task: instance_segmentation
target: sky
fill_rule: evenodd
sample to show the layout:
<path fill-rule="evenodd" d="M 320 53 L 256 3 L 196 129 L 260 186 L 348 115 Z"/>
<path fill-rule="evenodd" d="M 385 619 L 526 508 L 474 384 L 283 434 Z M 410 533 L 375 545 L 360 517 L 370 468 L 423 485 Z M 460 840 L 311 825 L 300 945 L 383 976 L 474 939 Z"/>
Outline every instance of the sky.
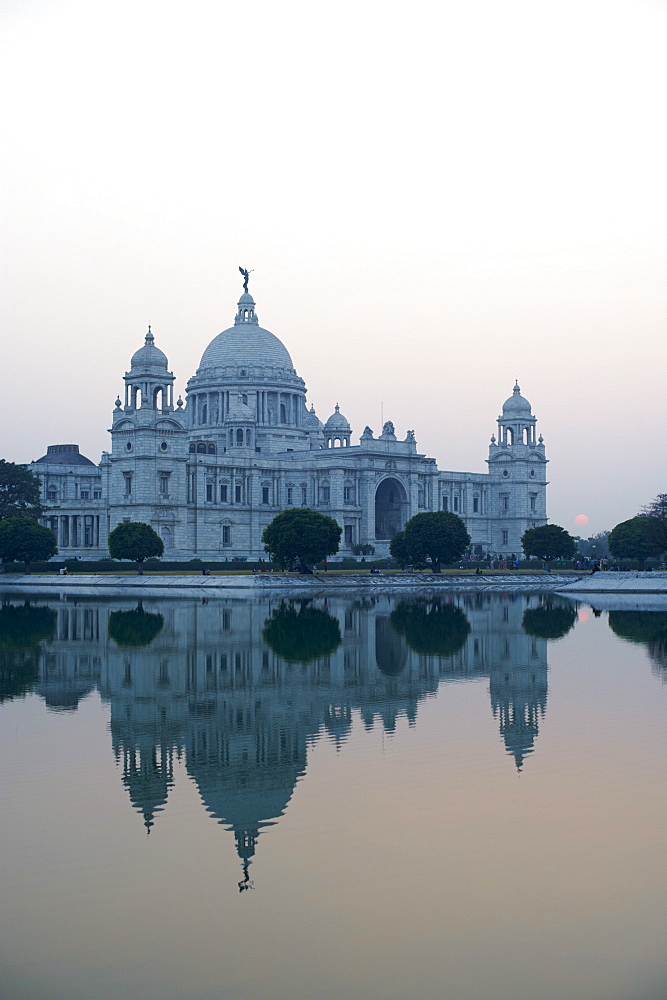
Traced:
<path fill-rule="evenodd" d="M 242 285 L 238 266 L 249 268 L 260 323 L 283 340 L 322 421 L 339 405 L 358 438 L 367 423 L 378 433 L 383 419 L 393 419 L 399 437 L 414 428 L 418 447 L 446 470 L 482 471 L 501 407 L 517 378 L 536 415 L 549 460 L 548 518 L 579 535 L 609 529 L 664 491 L 667 163 L 664 109 L 667 86 L 667 3 L 662 0 L 479 0 L 401 3 L 340 0 L 335 6 L 295 0 L 233 4 L 212 0 L 118 0 L 113 5 L 76 0 L 4 0 L 0 14 L 0 302 L 4 329 L 1 374 L 0 456 L 19 463 L 35 460 L 53 443 L 75 443 L 95 462 L 110 445 L 107 429 L 132 354 L 142 343 L 149 322 L 183 393 L 210 339 L 232 324 Z"/>

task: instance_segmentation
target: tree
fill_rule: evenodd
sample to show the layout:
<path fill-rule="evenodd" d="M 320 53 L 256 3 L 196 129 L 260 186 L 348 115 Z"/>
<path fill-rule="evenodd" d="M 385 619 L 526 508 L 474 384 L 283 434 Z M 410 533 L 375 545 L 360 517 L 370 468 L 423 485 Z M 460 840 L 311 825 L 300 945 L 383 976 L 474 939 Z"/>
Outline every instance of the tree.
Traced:
<path fill-rule="evenodd" d="M 658 556 L 661 551 L 661 546 L 654 533 L 653 517 L 638 516 L 619 523 L 614 527 L 609 536 L 609 551 L 615 558 L 624 559 L 637 559 L 642 567 L 646 559 Z"/>
<path fill-rule="evenodd" d="M 140 601 L 138 606 L 135 610 L 125 611 L 113 611 L 109 614 L 108 625 L 109 636 L 121 647 L 132 647 L 137 648 L 148 646 L 162 630 L 164 623 L 163 615 L 146 612 Z"/>
<path fill-rule="evenodd" d="M 470 544 L 470 537 L 461 518 L 450 512 L 441 511 L 432 513 L 420 513 L 411 518 L 406 524 L 404 530 L 405 543 L 412 562 L 421 562 L 430 556 L 433 573 L 440 573 L 441 564 L 454 562 L 461 558 Z"/>
<path fill-rule="evenodd" d="M 658 494 L 657 497 L 642 509 L 639 516 L 647 517 L 651 519 L 651 523 L 647 529 L 649 538 L 655 542 L 659 549 L 660 553 L 667 551 L 667 494 Z"/>
<path fill-rule="evenodd" d="M 58 552 L 54 533 L 49 529 L 40 525 L 30 517 L 12 517 L 0 522 L 0 558 L 4 562 L 18 561 L 25 563 L 25 573 L 29 572 L 30 563 L 36 560 L 47 560 Z"/>
<path fill-rule="evenodd" d="M 396 532 L 390 542 L 390 553 L 393 558 L 403 570 L 411 561 L 410 554 L 405 536 L 405 530 Z"/>
<path fill-rule="evenodd" d="M 390 616 L 390 623 L 398 633 L 404 636 L 407 643 L 415 652 L 425 655 L 453 656 L 462 648 L 470 632 L 470 624 L 464 612 L 455 605 L 434 600 L 428 601 L 400 602 Z"/>
<path fill-rule="evenodd" d="M 43 511 L 40 494 L 40 480 L 30 470 L 26 465 L 19 465 L 0 458 L 0 521 L 8 518 L 27 516 L 37 519 Z"/>
<path fill-rule="evenodd" d="M 526 609 L 522 621 L 522 628 L 529 636 L 551 640 L 556 640 L 565 636 L 573 627 L 576 621 L 576 611 L 572 605 L 554 603 L 550 598 L 545 603 L 535 608 Z"/>
<path fill-rule="evenodd" d="M 554 524 L 548 524 L 529 529 L 523 534 L 521 541 L 524 553 L 528 556 L 535 556 L 548 562 L 556 558 L 569 559 L 575 555 L 576 547 L 573 537 L 562 527 Z"/>
<path fill-rule="evenodd" d="M 304 600 L 298 612 L 293 604 L 282 603 L 266 621 L 262 634 L 265 641 L 277 655 L 289 662 L 307 663 L 333 653 L 342 642 L 338 620 L 323 610 L 308 607 Z"/>
<path fill-rule="evenodd" d="M 296 565 L 303 571 L 338 551 L 342 529 L 334 519 L 307 508 L 291 508 L 276 516 L 263 532 L 262 539 L 266 550 L 278 566 L 289 569 Z"/>
<path fill-rule="evenodd" d="M 578 553 L 585 558 L 591 558 L 595 560 L 609 557 L 608 538 L 611 531 L 607 531 L 599 532 L 585 539 L 581 538 L 575 538 Z"/>
<path fill-rule="evenodd" d="M 164 550 L 163 542 L 153 529 L 147 524 L 140 522 L 120 522 L 109 535 L 109 551 L 112 558 L 124 560 L 134 560 L 138 565 L 138 573 L 143 574 L 143 562 L 148 558 L 162 555 Z"/>

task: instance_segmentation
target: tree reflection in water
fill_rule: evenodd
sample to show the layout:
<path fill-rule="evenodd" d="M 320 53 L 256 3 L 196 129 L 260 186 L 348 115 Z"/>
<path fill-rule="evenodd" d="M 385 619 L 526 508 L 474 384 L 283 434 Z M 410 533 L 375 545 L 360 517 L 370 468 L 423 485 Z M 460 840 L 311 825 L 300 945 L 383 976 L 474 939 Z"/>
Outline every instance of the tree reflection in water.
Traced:
<path fill-rule="evenodd" d="M 401 601 L 389 617 L 393 627 L 399 634 L 404 636 L 409 647 L 419 654 L 452 657 L 463 647 L 470 632 L 470 624 L 466 615 L 460 608 L 451 603 L 442 603 L 436 599 L 409 602 Z"/>
<path fill-rule="evenodd" d="M 619 638 L 632 643 L 645 645 L 651 659 L 664 681 L 667 680 L 667 613 L 657 612 L 627 611 L 610 611 L 608 620 L 610 628 Z"/>
<path fill-rule="evenodd" d="M 56 620 L 56 613 L 47 607 L 31 607 L 27 601 L 23 606 L 6 605 L 0 609 L 0 702 L 25 695 L 37 679 L 41 642 L 53 638 L 55 632 Z"/>
<path fill-rule="evenodd" d="M 113 611 L 109 614 L 108 623 L 108 633 L 118 646 L 139 648 L 148 646 L 161 632 L 165 621 L 161 614 L 151 613 L 145 611 L 141 602 L 139 602 L 137 608 L 131 611 Z"/>
<path fill-rule="evenodd" d="M 573 627 L 576 621 L 576 611 L 573 605 L 548 596 L 541 605 L 535 608 L 529 608 L 523 613 L 522 626 L 527 635 L 549 640 L 557 640 L 563 638 Z"/>
<path fill-rule="evenodd" d="M 307 663 L 334 652 L 342 641 L 338 620 L 325 611 L 309 607 L 307 601 L 301 601 L 298 613 L 293 602 L 282 602 L 266 621 L 262 634 L 265 641 L 276 654 L 288 662 L 295 663 Z"/>

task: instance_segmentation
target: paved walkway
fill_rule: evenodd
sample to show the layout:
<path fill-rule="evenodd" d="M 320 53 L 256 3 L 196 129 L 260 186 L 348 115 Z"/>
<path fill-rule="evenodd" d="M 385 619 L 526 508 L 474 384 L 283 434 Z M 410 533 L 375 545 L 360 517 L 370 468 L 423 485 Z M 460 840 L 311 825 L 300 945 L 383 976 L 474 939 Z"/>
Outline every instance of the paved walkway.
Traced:
<path fill-rule="evenodd" d="M 603 571 L 593 574 L 588 574 L 557 588 L 559 593 L 568 594 L 574 596 L 578 594 L 667 594 L 667 572 L 662 571 L 650 572 L 617 572 Z"/>
<path fill-rule="evenodd" d="M 458 575 L 410 574 L 330 574 L 323 572 L 311 575 L 257 574 L 236 576 L 168 575 L 152 575 L 74 574 L 66 576 L 39 574 L 0 574 L 0 592 L 77 594 L 162 596 L 177 597 L 201 594 L 208 597 L 239 596 L 258 596 L 268 593 L 310 594 L 346 591 L 370 593 L 456 591 L 488 591 L 492 592 L 550 590 L 561 588 L 572 578 L 554 573 L 514 573 L 485 575 L 465 574 Z"/>

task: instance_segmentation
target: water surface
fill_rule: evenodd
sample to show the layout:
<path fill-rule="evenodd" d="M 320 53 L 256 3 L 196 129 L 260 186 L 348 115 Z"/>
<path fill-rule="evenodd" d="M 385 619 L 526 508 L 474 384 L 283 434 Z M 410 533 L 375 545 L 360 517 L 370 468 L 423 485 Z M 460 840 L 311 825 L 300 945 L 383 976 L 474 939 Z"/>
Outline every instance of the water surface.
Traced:
<path fill-rule="evenodd" d="M 667 613 L 602 612 L 541 595 L 466 594 L 440 601 L 338 597 L 305 603 L 259 600 L 104 600 L 12 599 L 0 612 L 0 715 L 2 996 L 7 1000 L 112 1000 L 123 998 L 259 998 L 309 1000 L 348 997 L 430 1000 L 662 1000 L 667 993 L 667 876 L 664 859 L 667 762 L 666 708 Z"/>

